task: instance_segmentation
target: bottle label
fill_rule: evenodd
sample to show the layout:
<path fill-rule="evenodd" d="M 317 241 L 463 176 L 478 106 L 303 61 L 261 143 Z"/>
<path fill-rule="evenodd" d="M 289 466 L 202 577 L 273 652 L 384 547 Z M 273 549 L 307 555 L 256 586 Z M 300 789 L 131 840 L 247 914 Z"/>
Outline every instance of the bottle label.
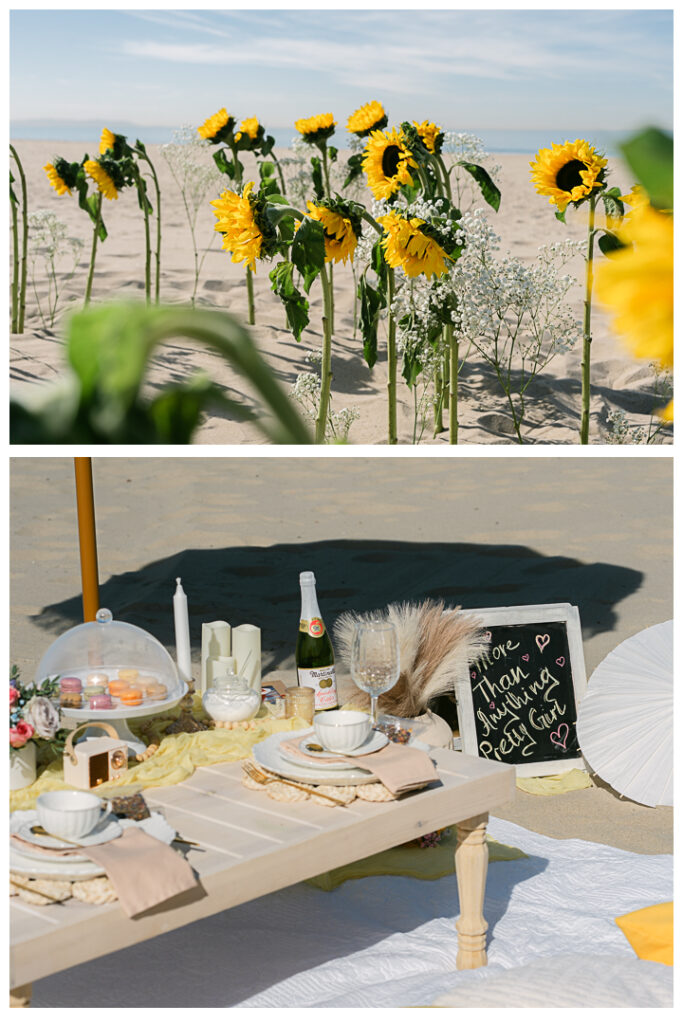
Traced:
<path fill-rule="evenodd" d="M 325 634 L 325 628 L 321 618 L 313 618 L 309 620 L 301 619 L 300 623 L 299 631 L 307 634 L 317 639 Z"/>
<path fill-rule="evenodd" d="M 297 668 L 299 686 L 312 687 L 315 691 L 315 710 L 329 710 L 337 707 L 338 703 L 336 685 L 335 665 L 318 668 Z"/>

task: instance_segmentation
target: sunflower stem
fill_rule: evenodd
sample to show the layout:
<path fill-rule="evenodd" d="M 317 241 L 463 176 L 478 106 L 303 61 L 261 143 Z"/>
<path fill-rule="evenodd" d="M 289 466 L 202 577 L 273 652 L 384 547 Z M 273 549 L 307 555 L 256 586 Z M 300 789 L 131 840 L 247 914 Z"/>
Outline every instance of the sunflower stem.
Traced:
<path fill-rule="evenodd" d="M 17 201 L 12 196 L 10 200 L 13 246 L 12 250 L 13 262 L 13 268 L 12 272 L 11 329 L 12 333 L 17 333 L 18 321 L 19 295 L 19 251 L 18 228 Z"/>
<path fill-rule="evenodd" d="M 21 186 L 22 232 L 20 280 L 18 299 L 17 333 L 23 333 L 24 329 L 25 310 L 26 306 L 28 230 L 27 190 L 26 177 L 16 149 L 10 144 L 10 151 L 15 161 L 19 175 Z"/>
<path fill-rule="evenodd" d="M 396 336 L 396 326 L 392 310 L 392 306 L 395 292 L 395 280 L 393 268 L 387 267 L 388 335 L 387 351 L 388 371 L 387 391 L 388 395 L 388 443 L 392 445 L 398 443 L 397 432 L 397 359 Z"/>
<path fill-rule="evenodd" d="M 150 306 L 151 300 L 151 251 L 150 232 L 149 215 L 145 203 L 143 210 L 145 237 L 145 294 L 146 304 Z"/>
<path fill-rule="evenodd" d="M 321 150 L 323 161 L 323 170 L 326 193 L 327 197 L 331 199 L 331 192 L 327 151 L 327 141 L 324 139 Z M 330 331 L 334 335 L 334 303 L 333 280 L 333 268 L 330 263 L 329 268 L 330 302 L 329 314 L 330 320 Z"/>
<path fill-rule="evenodd" d="M 246 270 L 246 279 L 248 303 L 248 322 L 251 326 L 255 324 L 255 309 L 254 298 L 253 275 L 251 269 L 247 265 Z"/>
<path fill-rule="evenodd" d="M 320 402 L 316 421 L 315 436 L 315 444 L 324 444 L 329 407 L 332 375 L 331 369 L 332 330 L 330 317 L 332 298 L 332 286 L 324 264 L 320 273 L 323 295 L 323 342 L 321 368 L 321 383 Z"/>
<path fill-rule="evenodd" d="M 447 325 L 445 329 L 450 357 L 449 392 L 449 437 L 451 446 L 458 443 L 458 375 L 459 345 L 453 334 L 453 329 L 451 325 Z"/>
<path fill-rule="evenodd" d="M 92 243 L 88 275 L 86 287 L 84 306 L 87 307 L 90 302 L 93 281 L 95 261 L 101 221 L 102 198 L 102 193 L 98 192 L 97 197 L 96 215 Z"/>
<path fill-rule="evenodd" d="M 434 372 L 434 384 L 435 392 L 433 406 L 433 412 L 434 424 L 433 437 L 436 438 L 444 429 L 443 419 L 442 415 L 443 411 L 443 387 L 442 370 L 437 366 Z"/>
<path fill-rule="evenodd" d="M 149 166 L 155 189 L 156 207 L 156 241 L 155 264 L 155 279 L 154 298 L 155 304 L 159 305 L 160 283 L 160 272 L 161 250 L 162 231 L 161 218 L 161 199 L 160 188 L 156 171 L 152 162 L 149 157 L 145 154 L 144 158 Z"/>
<path fill-rule="evenodd" d="M 450 375 L 450 353 L 448 327 L 444 324 L 443 331 L 443 338 L 444 348 L 443 361 L 442 380 L 443 402 L 443 407 L 446 411 L 449 407 L 450 401 L 449 389 Z"/>
<path fill-rule="evenodd" d="M 591 195 L 589 202 L 588 248 L 586 263 L 586 275 L 584 309 L 583 326 L 583 348 L 581 368 L 582 372 L 582 406 L 580 432 L 580 444 L 589 444 L 590 406 L 590 380 L 591 336 L 591 314 L 593 275 L 594 230 L 596 201 L 595 197 Z"/>
<path fill-rule="evenodd" d="M 286 196 L 286 187 L 284 175 L 281 166 L 277 157 L 274 152 L 271 151 L 270 156 L 275 164 L 278 174 L 280 181 L 281 188 L 283 196 Z"/>
<path fill-rule="evenodd" d="M 449 176 L 443 160 L 440 154 L 435 154 L 434 160 L 438 168 L 440 169 L 447 197 L 452 204 L 452 193 Z"/>

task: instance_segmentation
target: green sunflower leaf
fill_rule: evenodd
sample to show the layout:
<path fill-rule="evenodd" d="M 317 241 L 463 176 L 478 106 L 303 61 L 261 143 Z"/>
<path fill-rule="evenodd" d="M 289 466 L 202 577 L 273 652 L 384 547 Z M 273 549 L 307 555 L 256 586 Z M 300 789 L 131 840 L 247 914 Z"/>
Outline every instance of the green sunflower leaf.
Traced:
<path fill-rule="evenodd" d="M 282 261 L 270 272 L 269 276 L 272 283 L 272 289 L 282 301 L 285 307 L 287 323 L 296 341 L 300 342 L 303 329 L 308 325 L 309 321 L 308 313 L 309 303 L 293 283 L 293 264 L 288 261 Z"/>
<path fill-rule="evenodd" d="M 606 231 L 598 237 L 598 246 L 604 255 L 609 256 L 615 252 L 628 247 L 619 239 L 617 235 L 610 231 Z"/>
<path fill-rule="evenodd" d="M 261 180 L 269 179 L 273 176 L 275 169 L 275 165 L 270 161 L 263 161 L 259 166 L 259 175 Z"/>
<path fill-rule="evenodd" d="M 275 138 L 269 135 L 265 136 L 261 142 L 261 152 L 263 156 L 268 156 L 272 151 L 274 147 L 275 143 Z"/>
<path fill-rule="evenodd" d="M 475 180 L 479 186 L 483 197 L 488 204 L 498 212 L 501 200 L 501 193 L 487 172 L 482 166 L 464 161 L 458 161 L 458 166 L 462 166 Z"/>
<path fill-rule="evenodd" d="M 384 258 L 384 250 L 379 239 L 374 245 L 372 249 L 370 266 L 376 274 L 383 290 L 386 285 L 388 274 L 388 267 Z"/>
<path fill-rule="evenodd" d="M 561 211 L 556 209 L 555 214 L 556 219 L 557 219 L 563 223 L 566 223 L 566 210 Z"/>
<path fill-rule="evenodd" d="M 415 352 L 410 353 L 406 351 L 404 355 L 402 371 L 402 375 L 407 384 L 410 388 L 414 387 L 424 367 L 422 363 Z"/>
<path fill-rule="evenodd" d="M 320 158 L 316 156 L 312 156 L 310 161 L 312 168 L 312 178 L 314 191 L 316 200 L 320 201 L 324 195 L 324 189 L 322 167 L 322 162 Z"/>
<path fill-rule="evenodd" d="M 146 148 L 142 141 L 136 138 L 135 147 L 143 156 L 147 156 Z"/>
<path fill-rule="evenodd" d="M 225 150 L 221 149 L 213 153 L 213 158 L 216 165 L 221 173 L 225 174 L 233 180 L 235 180 L 235 164 L 227 158 Z"/>
<path fill-rule="evenodd" d="M 621 219 L 624 215 L 624 205 L 620 198 L 609 193 L 601 193 L 600 199 L 602 199 L 606 215 L 611 218 L 616 219 Z"/>
<path fill-rule="evenodd" d="M 362 153 L 352 154 L 347 163 L 347 176 L 342 189 L 346 189 L 353 181 L 362 176 L 363 172 L 362 167 L 363 155 Z"/>
<path fill-rule="evenodd" d="M 313 282 L 324 265 L 325 261 L 325 251 L 324 230 L 321 223 L 306 217 L 302 221 L 294 237 L 291 248 L 291 261 L 304 278 L 304 290 L 308 293 Z"/>
<path fill-rule="evenodd" d="M 9 188 L 10 202 L 16 206 L 18 206 L 18 200 L 14 191 L 12 185 L 16 180 L 10 170 L 9 177 Z"/>
<path fill-rule="evenodd" d="M 665 210 L 673 210 L 673 139 L 671 135 L 655 128 L 648 128 L 625 142 L 620 147 L 636 178 L 646 191 L 652 205 L 657 208 Z"/>
<path fill-rule="evenodd" d="M 338 155 L 338 149 L 331 145 L 328 149 L 328 155 L 330 162 L 334 163 L 337 159 Z"/>
<path fill-rule="evenodd" d="M 378 343 L 377 334 L 380 312 L 386 303 L 385 296 L 381 290 L 373 288 L 367 281 L 365 275 L 359 281 L 358 291 L 359 305 L 359 324 L 363 341 L 363 354 L 369 368 L 373 367 L 377 361 Z"/>

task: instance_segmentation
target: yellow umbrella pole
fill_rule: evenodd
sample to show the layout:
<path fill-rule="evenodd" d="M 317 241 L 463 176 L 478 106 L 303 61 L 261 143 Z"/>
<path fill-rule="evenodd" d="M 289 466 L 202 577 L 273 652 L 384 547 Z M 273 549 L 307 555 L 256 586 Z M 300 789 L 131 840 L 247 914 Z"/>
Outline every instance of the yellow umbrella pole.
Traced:
<path fill-rule="evenodd" d="M 99 607 L 98 567 L 91 458 L 74 458 L 78 524 L 82 585 L 83 621 L 94 621 Z"/>

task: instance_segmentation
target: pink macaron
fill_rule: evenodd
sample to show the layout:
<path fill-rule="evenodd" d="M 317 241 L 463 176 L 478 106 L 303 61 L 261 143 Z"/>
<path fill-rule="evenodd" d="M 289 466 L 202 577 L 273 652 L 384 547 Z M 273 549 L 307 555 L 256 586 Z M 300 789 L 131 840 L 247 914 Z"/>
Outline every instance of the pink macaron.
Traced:
<path fill-rule="evenodd" d="M 82 683 L 80 679 L 76 677 L 63 677 L 60 681 L 60 690 L 63 692 L 82 692 Z"/>
<path fill-rule="evenodd" d="M 90 697 L 89 704 L 90 709 L 97 710 L 104 710 L 113 709 L 114 705 L 111 697 L 107 694 L 97 694 Z"/>

